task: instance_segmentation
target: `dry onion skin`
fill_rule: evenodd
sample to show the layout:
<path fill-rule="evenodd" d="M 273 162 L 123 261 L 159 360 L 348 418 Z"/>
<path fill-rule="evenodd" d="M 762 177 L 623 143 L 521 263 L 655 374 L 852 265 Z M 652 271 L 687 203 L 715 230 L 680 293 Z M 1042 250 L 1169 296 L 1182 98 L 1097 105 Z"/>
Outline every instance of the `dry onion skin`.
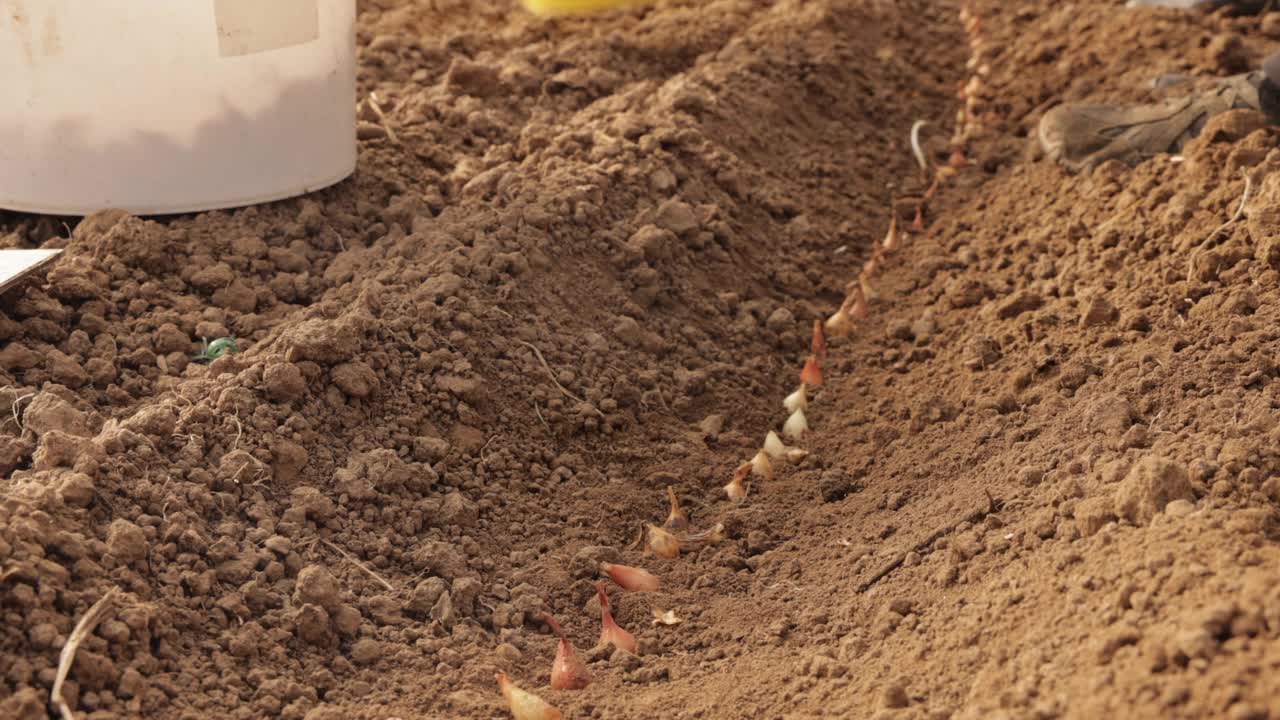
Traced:
<path fill-rule="evenodd" d="M 726 539 L 724 523 L 718 523 L 708 530 L 695 533 L 689 533 L 681 536 L 680 539 L 681 546 L 688 551 L 693 552 L 718 543 Z"/>
<path fill-rule="evenodd" d="M 798 464 L 804 461 L 809 456 L 810 451 L 798 448 L 789 448 L 786 453 L 786 458 L 789 463 L 794 464 Z"/>
<path fill-rule="evenodd" d="M 655 625 L 662 625 L 671 626 L 683 622 L 683 619 L 678 617 L 673 610 L 668 610 L 664 612 L 656 608 L 651 611 L 654 618 L 652 624 Z"/>

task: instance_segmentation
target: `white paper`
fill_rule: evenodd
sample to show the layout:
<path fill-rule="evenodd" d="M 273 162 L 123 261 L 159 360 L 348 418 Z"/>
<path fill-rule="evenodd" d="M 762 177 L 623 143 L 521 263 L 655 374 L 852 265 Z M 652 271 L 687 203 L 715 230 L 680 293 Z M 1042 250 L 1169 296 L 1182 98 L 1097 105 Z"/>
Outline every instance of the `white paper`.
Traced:
<path fill-rule="evenodd" d="M 27 274 L 53 260 L 63 250 L 0 250 L 0 292 L 4 291 Z"/>

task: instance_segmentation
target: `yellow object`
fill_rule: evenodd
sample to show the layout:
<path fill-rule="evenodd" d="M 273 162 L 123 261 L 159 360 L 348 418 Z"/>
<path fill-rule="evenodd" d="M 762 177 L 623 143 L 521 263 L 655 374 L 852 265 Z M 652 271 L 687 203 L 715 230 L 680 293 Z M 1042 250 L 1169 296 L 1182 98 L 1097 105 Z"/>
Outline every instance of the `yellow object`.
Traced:
<path fill-rule="evenodd" d="M 521 0 L 525 8 L 534 14 L 543 17 L 586 14 L 606 10 L 624 8 L 640 4 L 640 0 Z"/>

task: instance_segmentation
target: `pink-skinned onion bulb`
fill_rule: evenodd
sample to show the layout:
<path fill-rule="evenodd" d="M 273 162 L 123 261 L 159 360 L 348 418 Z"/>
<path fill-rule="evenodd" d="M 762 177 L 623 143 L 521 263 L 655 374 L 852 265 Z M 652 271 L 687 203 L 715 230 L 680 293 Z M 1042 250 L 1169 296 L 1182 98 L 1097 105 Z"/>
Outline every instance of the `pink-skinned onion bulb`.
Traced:
<path fill-rule="evenodd" d="M 827 348 L 821 321 L 815 318 L 813 323 L 811 339 L 811 353 L 820 360 L 825 360 L 827 355 Z"/>
<path fill-rule="evenodd" d="M 823 383 L 823 375 L 816 355 L 810 355 L 807 359 L 805 364 L 800 374 L 800 379 L 802 386 L 820 387 Z"/>
<path fill-rule="evenodd" d="M 605 592 L 603 582 L 597 583 L 598 598 L 601 612 L 602 628 L 600 639 L 600 645 L 612 644 L 617 648 L 636 655 L 638 645 L 635 637 L 616 624 L 612 616 L 608 598 Z"/>
<path fill-rule="evenodd" d="M 613 581 L 625 590 L 639 592 L 656 592 L 660 585 L 658 578 L 644 569 L 606 562 L 600 562 L 600 570 L 610 577 Z"/>
<path fill-rule="evenodd" d="M 590 681 L 590 674 L 585 664 L 578 657 L 571 643 L 557 621 L 549 613 L 543 612 L 538 616 L 552 628 L 553 632 L 558 636 L 559 642 L 553 664 L 550 683 L 553 690 L 573 690 L 585 688 Z"/>

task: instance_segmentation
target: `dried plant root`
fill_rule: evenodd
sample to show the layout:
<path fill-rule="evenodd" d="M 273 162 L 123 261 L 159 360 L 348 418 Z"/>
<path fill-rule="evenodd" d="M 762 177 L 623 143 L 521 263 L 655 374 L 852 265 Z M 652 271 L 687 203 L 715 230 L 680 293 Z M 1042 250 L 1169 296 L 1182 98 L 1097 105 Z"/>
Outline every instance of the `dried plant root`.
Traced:
<path fill-rule="evenodd" d="M 74 662 L 76 653 L 80 645 L 94 630 L 99 623 L 109 614 L 114 611 L 114 599 L 117 592 L 117 588 L 112 588 L 90 607 L 74 628 L 67 640 L 60 655 L 55 681 L 51 690 L 51 704 L 57 708 L 64 720 L 74 720 L 75 714 L 63 695 L 63 686 Z"/>
<path fill-rule="evenodd" d="M 723 523 L 717 523 L 714 527 L 705 531 L 680 535 L 679 539 L 680 547 L 687 552 L 693 552 L 723 541 L 726 537 Z"/>

